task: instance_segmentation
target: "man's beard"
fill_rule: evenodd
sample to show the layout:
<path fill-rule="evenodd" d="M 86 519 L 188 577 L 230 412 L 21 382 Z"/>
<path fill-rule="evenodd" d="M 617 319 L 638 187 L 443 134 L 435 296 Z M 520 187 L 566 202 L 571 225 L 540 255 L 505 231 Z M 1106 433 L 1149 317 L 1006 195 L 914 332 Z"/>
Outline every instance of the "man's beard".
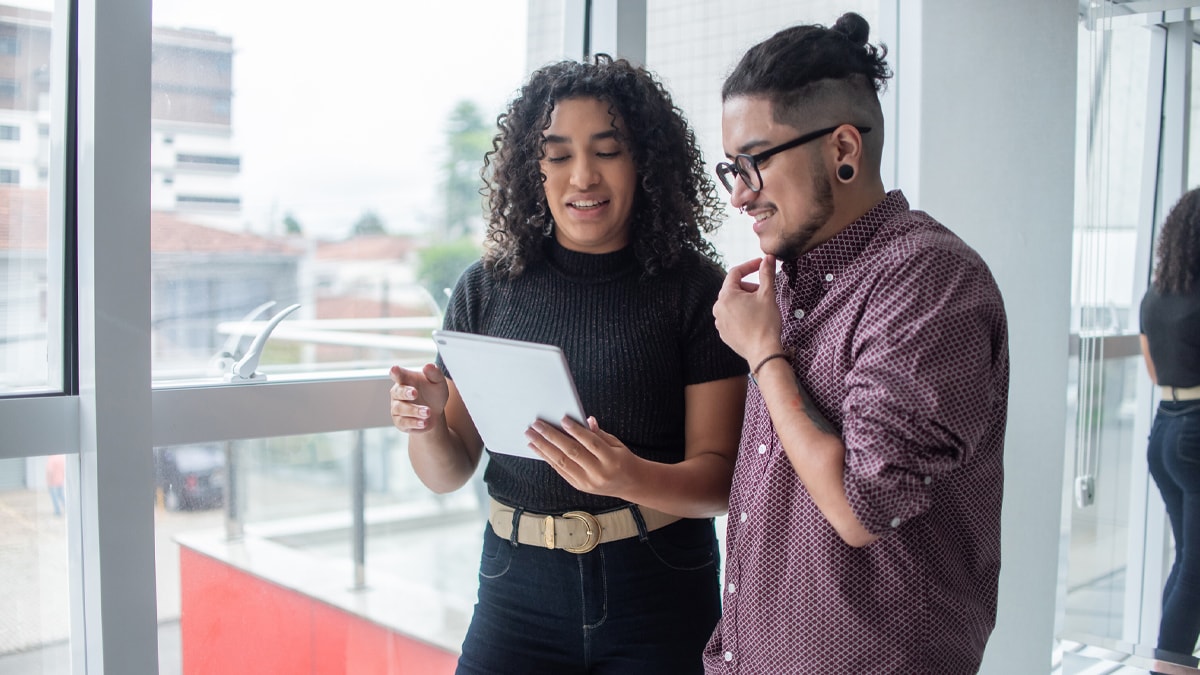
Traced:
<path fill-rule="evenodd" d="M 818 162 L 814 162 L 813 187 L 813 204 L 812 211 L 808 219 L 800 225 L 796 231 L 789 234 L 781 234 L 781 239 L 773 253 L 779 260 L 794 260 L 811 248 L 810 243 L 816 233 L 827 224 L 834 211 L 832 188 L 828 173 Z"/>

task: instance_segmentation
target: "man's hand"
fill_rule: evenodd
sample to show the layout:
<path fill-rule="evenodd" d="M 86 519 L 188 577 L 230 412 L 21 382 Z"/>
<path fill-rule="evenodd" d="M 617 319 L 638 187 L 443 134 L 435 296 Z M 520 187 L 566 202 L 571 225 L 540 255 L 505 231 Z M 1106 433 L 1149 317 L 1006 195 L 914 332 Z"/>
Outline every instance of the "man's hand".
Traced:
<path fill-rule="evenodd" d="M 782 321 L 776 299 L 775 280 L 775 256 L 768 255 L 762 258 L 755 258 L 732 268 L 727 275 L 713 309 L 716 326 L 723 341 L 746 360 L 752 367 L 767 355 L 784 351 L 781 342 Z M 759 275 L 759 283 L 745 281 L 745 277 L 757 271 Z"/>
<path fill-rule="evenodd" d="M 435 364 L 430 363 L 425 365 L 421 371 L 415 371 L 393 366 L 389 372 L 394 383 L 390 390 L 392 423 L 400 430 L 411 434 L 426 431 L 442 420 L 449 394 L 448 384 L 445 377 Z"/>

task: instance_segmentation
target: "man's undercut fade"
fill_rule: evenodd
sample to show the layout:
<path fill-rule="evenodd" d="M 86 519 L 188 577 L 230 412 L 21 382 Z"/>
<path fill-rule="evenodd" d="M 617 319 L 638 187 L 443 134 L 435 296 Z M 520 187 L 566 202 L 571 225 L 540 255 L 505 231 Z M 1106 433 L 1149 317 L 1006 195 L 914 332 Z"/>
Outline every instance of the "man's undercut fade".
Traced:
<path fill-rule="evenodd" d="M 877 122 L 878 93 L 884 90 L 892 73 L 886 62 L 887 48 L 882 43 L 876 46 L 867 43 L 871 26 L 862 16 L 852 12 L 845 14 L 830 28 L 819 25 L 795 26 L 782 30 L 749 50 L 726 79 L 722 91 L 722 101 L 737 97 L 764 97 L 772 102 L 776 120 L 798 128 L 817 125 L 847 123 L 870 125 Z"/>

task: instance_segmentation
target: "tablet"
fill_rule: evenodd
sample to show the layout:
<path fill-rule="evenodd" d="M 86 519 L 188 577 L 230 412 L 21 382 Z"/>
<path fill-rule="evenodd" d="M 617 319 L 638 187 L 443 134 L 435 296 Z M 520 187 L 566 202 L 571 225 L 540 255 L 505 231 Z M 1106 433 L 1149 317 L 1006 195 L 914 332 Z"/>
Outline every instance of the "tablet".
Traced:
<path fill-rule="evenodd" d="M 495 452 L 535 459 L 542 459 L 529 448 L 525 432 L 534 421 L 541 419 L 557 425 L 562 418 L 568 416 L 584 424 L 586 419 L 565 356 L 557 346 L 436 329 L 432 334 L 438 351 L 487 449 Z"/>

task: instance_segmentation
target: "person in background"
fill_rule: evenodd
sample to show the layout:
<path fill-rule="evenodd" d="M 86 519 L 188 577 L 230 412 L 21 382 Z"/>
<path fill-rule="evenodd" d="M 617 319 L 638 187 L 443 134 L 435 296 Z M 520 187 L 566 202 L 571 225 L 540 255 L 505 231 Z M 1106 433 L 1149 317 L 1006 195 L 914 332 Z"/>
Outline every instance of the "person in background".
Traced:
<path fill-rule="evenodd" d="M 1151 380 L 1161 388 L 1161 399 L 1153 421 L 1148 444 L 1148 468 L 1165 504 L 1175 543 L 1175 557 L 1163 591 L 1161 619 L 1157 644 L 1158 649 L 1185 655 L 1193 654 L 1200 634 L 1200 187 L 1187 192 L 1174 206 L 1162 226 L 1157 247 L 1157 261 L 1153 281 L 1140 303 L 1141 348 Z"/>
<path fill-rule="evenodd" d="M 47 456 L 45 468 L 45 475 L 46 483 L 55 516 L 61 516 L 65 506 L 64 486 L 65 482 L 65 456 L 61 454 Z"/>
<path fill-rule="evenodd" d="M 458 663 L 458 673 L 574 673 L 665 674 L 702 672 L 701 652 L 719 616 L 718 547 L 712 517 L 725 512 L 744 403 L 746 364 L 721 342 L 710 315 L 724 276 L 704 235 L 714 229 L 720 202 L 687 123 L 660 83 L 645 69 L 599 55 L 593 63 L 561 62 L 535 71 L 498 120 L 489 183 L 490 211 L 484 258 L 465 271 L 454 291 L 443 322 L 446 329 L 554 345 L 563 349 L 589 417 L 586 424 L 535 422 L 528 432 L 529 446 L 541 460 L 490 451 L 486 474 L 490 516 L 484 532 L 478 599 Z M 449 373 L 430 363 L 420 371 L 392 368 L 391 412 L 396 428 L 408 433 L 410 460 L 419 478 L 436 493 L 458 489 L 475 471 L 484 446 Z M 520 383 L 496 382 L 520 396 Z"/>
<path fill-rule="evenodd" d="M 976 672 L 995 621 L 1000 555 L 1000 525 L 1009 364 L 1006 319 L 1002 298 L 988 267 L 976 252 L 927 213 L 912 210 L 900 190 L 885 192 L 880 171 L 885 129 L 878 93 L 890 75 L 883 49 L 868 45 L 869 24 L 851 12 L 830 28 L 807 24 L 786 29 L 750 49 L 724 82 L 722 140 L 728 159 L 716 168 L 736 207 L 751 217 L 764 256 L 732 268 L 713 312 L 721 336 L 751 367 L 752 379 L 730 501 L 723 617 L 704 655 L 708 673 L 775 673 L 952 675 Z"/>

